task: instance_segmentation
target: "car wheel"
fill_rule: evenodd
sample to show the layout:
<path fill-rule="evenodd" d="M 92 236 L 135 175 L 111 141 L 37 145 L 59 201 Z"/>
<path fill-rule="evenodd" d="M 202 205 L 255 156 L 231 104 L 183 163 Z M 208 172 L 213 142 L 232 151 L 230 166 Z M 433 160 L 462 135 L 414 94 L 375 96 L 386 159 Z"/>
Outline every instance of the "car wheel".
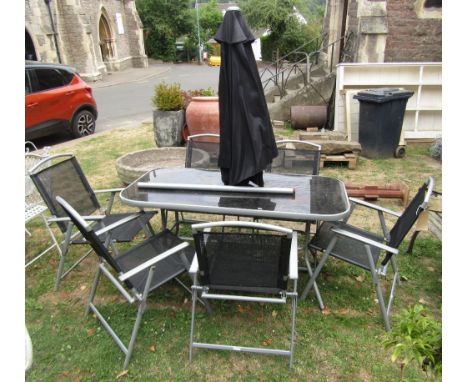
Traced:
<path fill-rule="evenodd" d="M 96 120 L 94 114 L 88 110 L 82 110 L 77 113 L 73 120 L 72 125 L 71 132 L 74 137 L 77 138 L 93 134 L 95 130 L 95 122 Z"/>

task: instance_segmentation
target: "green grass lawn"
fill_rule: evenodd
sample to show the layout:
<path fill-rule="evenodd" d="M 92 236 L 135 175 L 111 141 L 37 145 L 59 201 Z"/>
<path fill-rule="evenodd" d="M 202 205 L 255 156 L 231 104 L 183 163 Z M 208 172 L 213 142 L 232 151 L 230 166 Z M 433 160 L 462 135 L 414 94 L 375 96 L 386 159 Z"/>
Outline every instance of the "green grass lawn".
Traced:
<path fill-rule="evenodd" d="M 50 253 L 26 270 L 26 289 L 25 304 L 26 322 L 34 348 L 34 364 L 25 376 L 28 381 L 187 381 L 394 381 L 400 379 L 400 366 L 391 362 L 391 350 L 385 350 L 382 344 L 385 334 L 370 275 L 356 268 L 334 260 L 328 261 L 319 279 L 319 286 L 327 309 L 322 313 L 313 294 L 298 304 L 297 321 L 297 334 L 293 369 L 289 371 L 287 358 L 194 349 L 193 363 L 188 362 L 191 298 L 175 283 L 168 283 L 151 295 L 128 371 L 122 372 L 123 355 L 93 315 L 84 316 L 85 307 L 96 265 L 95 255 L 88 258 L 64 280 L 58 293 L 52 290 L 59 255 Z M 200 306 L 197 311 L 197 334 L 207 342 L 223 342 L 248 346 L 287 347 L 290 321 L 290 305 L 265 305 L 216 302 L 214 315 L 209 316 Z M 404 254 L 408 241 L 402 244 L 398 262 L 404 281 L 397 288 L 393 311 L 393 321 L 400 311 L 419 302 L 423 304 L 434 318 L 441 320 L 442 290 L 442 243 L 427 232 L 418 236 L 412 255 Z M 74 152 L 94 189 L 121 186 L 114 164 L 118 157 L 132 151 L 154 147 L 151 125 L 143 125 L 139 128 L 115 130 L 83 140 L 69 142 L 53 149 L 53 153 Z M 405 159 L 371 160 L 360 158 L 356 171 L 339 166 L 325 167 L 320 173 L 361 185 L 403 182 L 409 186 L 411 198 L 428 175 L 435 177 L 437 190 L 441 190 L 442 165 L 429 156 L 427 146 L 409 146 Z M 96 302 L 119 333 L 128 339 L 137 312 L 104 280 L 100 285 Z M 40 223 L 30 224 L 33 236 L 26 239 L 26 259 L 47 246 L 47 236 Z M 378 217 L 357 211 L 352 222 L 374 230 L 378 225 Z M 438 380 L 425 374 L 417 365 L 409 365 L 404 371 L 405 380 Z M 401 202 L 393 200 L 378 202 L 393 210 L 402 210 Z M 70 263 L 85 251 L 86 247 L 72 246 Z M 308 278 L 301 274 L 299 293 L 304 287 Z M 157 216 L 152 222 L 157 228 L 160 222 Z"/>

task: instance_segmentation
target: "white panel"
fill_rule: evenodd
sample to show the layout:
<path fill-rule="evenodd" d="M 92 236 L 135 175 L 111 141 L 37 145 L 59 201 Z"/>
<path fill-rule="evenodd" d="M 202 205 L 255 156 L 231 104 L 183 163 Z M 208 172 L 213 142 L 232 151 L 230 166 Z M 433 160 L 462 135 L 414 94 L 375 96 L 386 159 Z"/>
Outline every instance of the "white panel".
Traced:
<path fill-rule="evenodd" d="M 403 88 L 415 93 L 408 101 L 403 126 L 407 137 L 413 135 L 418 138 L 425 138 L 424 134 L 431 139 L 437 131 L 441 134 L 442 126 L 441 120 L 442 110 L 442 63 L 354 63 L 337 65 L 337 79 L 335 105 L 335 131 L 347 131 L 346 121 L 345 92 L 355 92 L 366 89 L 385 87 Z M 351 104 L 349 113 L 351 122 L 352 139 L 357 140 L 358 130 L 359 102 L 353 99 L 351 94 L 350 102 Z"/>

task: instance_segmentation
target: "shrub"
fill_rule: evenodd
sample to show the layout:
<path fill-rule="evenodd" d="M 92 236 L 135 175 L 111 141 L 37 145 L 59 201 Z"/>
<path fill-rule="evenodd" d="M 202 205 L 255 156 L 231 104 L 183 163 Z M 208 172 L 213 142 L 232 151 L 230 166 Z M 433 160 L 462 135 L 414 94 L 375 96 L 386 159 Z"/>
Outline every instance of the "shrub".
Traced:
<path fill-rule="evenodd" d="M 181 91 L 180 84 L 176 83 L 168 85 L 164 81 L 159 84 L 155 86 L 155 94 L 152 99 L 153 106 L 160 110 L 170 111 L 174 111 L 183 109 L 184 105 L 184 98 Z"/>
<path fill-rule="evenodd" d="M 393 362 L 399 361 L 402 377 L 404 367 L 415 360 L 426 373 L 430 370 L 436 375 L 440 375 L 442 371 L 442 326 L 440 322 L 428 316 L 423 306 L 418 304 L 407 310 L 403 310 L 398 322 L 387 335 L 384 344 L 385 348 L 394 348 L 391 358 Z"/>
<path fill-rule="evenodd" d="M 205 89 L 198 89 L 194 90 L 182 91 L 182 95 L 184 99 L 184 108 L 186 109 L 191 101 L 193 97 L 206 96 L 215 96 L 216 92 L 210 87 L 209 87 Z"/>

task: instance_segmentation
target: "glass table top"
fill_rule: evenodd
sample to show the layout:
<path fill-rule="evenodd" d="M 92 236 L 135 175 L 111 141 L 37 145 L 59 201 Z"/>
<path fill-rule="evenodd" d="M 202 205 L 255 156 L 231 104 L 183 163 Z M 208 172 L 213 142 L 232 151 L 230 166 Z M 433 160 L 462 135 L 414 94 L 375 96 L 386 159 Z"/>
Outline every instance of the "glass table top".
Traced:
<path fill-rule="evenodd" d="M 291 175 L 264 173 L 265 188 L 291 188 L 295 191 L 291 194 L 235 192 L 163 189 L 155 189 L 139 186 L 138 183 L 160 183 L 206 185 L 214 185 L 223 186 L 219 171 L 188 168 L 163 168 L 150 171 L 124 189 L 121 193 L 121 198 L 124 203 L 143 208 L 158 208 L 179 211 L 186 211 L 267 218 L 296 221 L 311 221 L 316 220 L 331 221 L 340 220 L 348 215 L 350 208 L 345 186 L 342 182 L 335 178 L 320 176 Z"/>

